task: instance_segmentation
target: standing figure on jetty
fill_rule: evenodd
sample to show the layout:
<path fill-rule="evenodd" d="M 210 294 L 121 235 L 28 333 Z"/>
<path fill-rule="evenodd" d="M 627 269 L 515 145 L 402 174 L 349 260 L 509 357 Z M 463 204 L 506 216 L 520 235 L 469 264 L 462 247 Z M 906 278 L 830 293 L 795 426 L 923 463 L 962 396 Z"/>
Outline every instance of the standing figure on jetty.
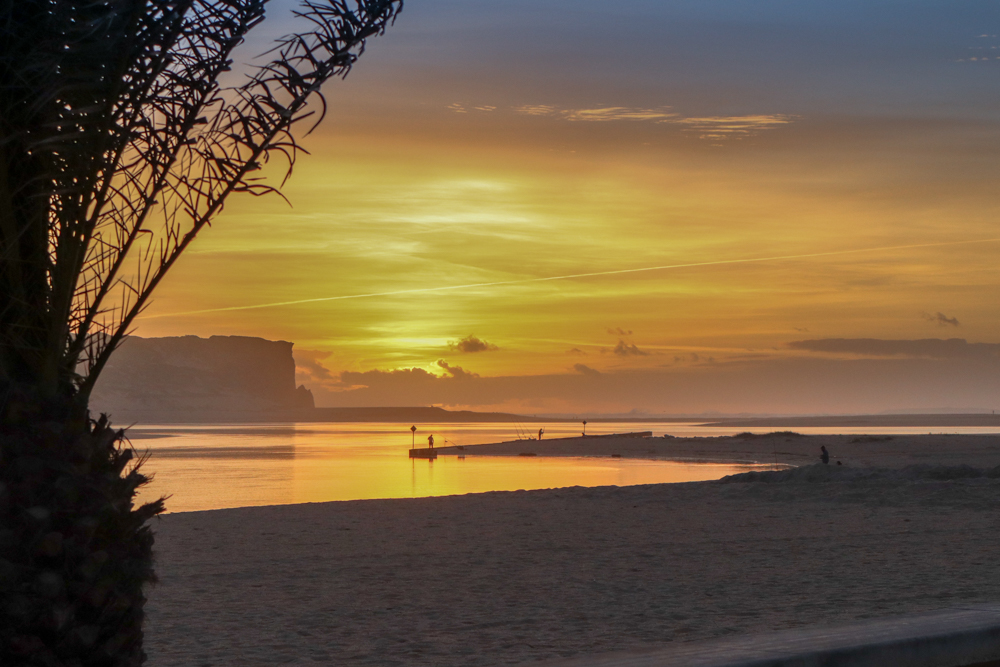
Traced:
<path fill-rule="evenodd" d="M 540 441 L 544 432 L 544 428 L 540 428 L 538 432 L 538 440 Z"/>
<path fill-rule="evenodd" d="M 823 464 L 828 464 L 830 459 L 829 454 L 825 446 L 821 446 L 821 453 L 820 458 Z"/>
<path fill-rule="evenodd" d="M 428 444 L 430 449 L 434 449 L 434 440 L 433 435 L 429 435 L 428 438 Z"/>

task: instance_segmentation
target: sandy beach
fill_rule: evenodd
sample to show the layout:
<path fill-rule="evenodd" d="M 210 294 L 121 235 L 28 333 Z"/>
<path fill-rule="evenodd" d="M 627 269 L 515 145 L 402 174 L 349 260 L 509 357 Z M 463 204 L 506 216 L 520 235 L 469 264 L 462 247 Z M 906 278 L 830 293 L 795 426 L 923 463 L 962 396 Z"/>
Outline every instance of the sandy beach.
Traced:
<path fill-rule="evenodd" d="M 577 488 L 402 500 L 357 501 L 171 514 L 156 522 L 159 583 L 150 593 L 147 645 L 151 667 L 298 664 L 375 665 L 506 665 L 591 653 L 651 649 L 675 642 L 936 609 L 957 603 L 1000 601 L 1000 519 L 1000 438 L 993 436 L 926 436 L 850 442 L 859 436 L 770 437 L 668 441 L 671 451 L 695 458 L 740 460 L 779 450 L 780 463 L 811 463 L 823 442 L 845 466 L 808 465 L 794 470 L 750 474 L 720 482 L 625 487 Z"/>
<path fill-rule="evenodd" d="M 604 436 L 515 441 L 460 447 L 439 447 L 436 451 L 441 455 L 490 456 L 516 456 L 528 453 L 540 456 L 620 456 L 624 458 L 659 459 L 700 462 L 774 463 L 797 466 L 818 462 L 822 445 L 829 450 L 833 465 L 838 460 L 849 466 L 896 468 L 914 464 L 992 466 L 1000 465 L 1000 435 L 802 435 L 792 432 L 766 433 L 716 437 L 616 437 Z"/>

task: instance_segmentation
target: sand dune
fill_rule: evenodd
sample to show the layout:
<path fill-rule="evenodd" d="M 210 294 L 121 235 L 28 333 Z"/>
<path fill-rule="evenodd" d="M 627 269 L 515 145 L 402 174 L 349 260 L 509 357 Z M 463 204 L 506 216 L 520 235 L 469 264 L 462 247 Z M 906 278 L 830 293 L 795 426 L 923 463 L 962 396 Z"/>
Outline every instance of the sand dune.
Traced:
<path fill-rule="evenodd" d="M 571 655 L 646 648 L 719 636 L 939 608 L 959 602 L 1000 601 L 1000 534 L 995 513 L 1000 504 L 1000 480 L 987 474 L 1000 460 L 974 474 L 945 473 L 937 466 L 901 469 L 913 460 L 897 455 L 895 469 L 882 471 L 830 466 L 735 477 L 724 482 L 503 493 L 408 500 L 361 501 L 172 514 L 156 526 L 160 585 L 150 591 L 148 645 L 151 667 L 298 664 L 451 666 L 516 664 Z M 969 440 L 969 456 L 963 461 L 953 446 L 945 458 L 974 464 L 994 450 L 977 440 Z M 860 444 L 895 447 L 894 440 Z M 816 448 L 802 444 L 803 456 Z M 717 453 L 716 443 L 702 449 Z"/>

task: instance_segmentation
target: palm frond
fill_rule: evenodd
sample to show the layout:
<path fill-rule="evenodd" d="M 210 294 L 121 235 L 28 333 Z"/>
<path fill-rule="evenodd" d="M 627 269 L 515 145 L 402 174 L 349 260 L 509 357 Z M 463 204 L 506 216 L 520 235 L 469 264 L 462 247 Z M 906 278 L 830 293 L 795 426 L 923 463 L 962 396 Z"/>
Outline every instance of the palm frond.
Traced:
<path fill-rule="evenodd" d="M 111 353 L 126 335 L 167 272 L 234 193 L 260 195 L 277 191 L 256 173 L 275 156 L 285 159 L 287 179 L 301 150 L 296 137 L 304 121 L 319 122 L 327 108 L 320 87 L 331 78 L 345 76 L 364 49 L 366 40 L 384 32 L 402 9 L 402 0 L 306 0 L 295 14 L 305 29 L 282 38 L 241 85 L 226 88 L 219 81 L 233 66 L 233 52 L 264 18 L 265 0 L 0 0 L 0 225 L 0 381 L 41 383 L 52 391 L 77 393 L 85 398 Z"/>

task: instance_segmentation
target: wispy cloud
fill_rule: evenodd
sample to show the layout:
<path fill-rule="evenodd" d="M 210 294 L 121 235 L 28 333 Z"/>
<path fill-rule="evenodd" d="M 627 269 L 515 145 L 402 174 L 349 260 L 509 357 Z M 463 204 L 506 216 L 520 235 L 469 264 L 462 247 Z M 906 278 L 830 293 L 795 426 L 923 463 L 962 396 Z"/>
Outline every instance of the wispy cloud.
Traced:
<path fill-rule="evenodd" d="M 620 121 L 661 121 L 678 117 L 677 113 L 670 111 L 670 107 L 652 108 L 619 107 L 621 106 L 575 109 L 565 109 L 550 105 L 525 105 L 514 108 L 515 112 L 523 115 L 538 116 L 550 116 L 569 121 L 597 122 Z"/>
<path fill-rule="evenodd" d="M 688 362 L 692 364 L 704 365 L 705 364 L 714 364 L 717 359 L 713 356 L 703 356 L 696 353 L 689 353 L 691 354 L 682 356 L 678 355 L 674 356 L 673 360 L 674 364 L 684 364 Z M 756 359 L 757 357 L 752 355 L 743 357 L 749 359 Z"/>
<path fill-rule="evenodd" d="M 994 43 L 990 45 L 983 45 L 981 44 L 968 47 L 968 50 L 975 53 L 962 58 L 958 58 L 953 62 L 977 62 L 979 63 L 991 61 L 1000 60 L 1000 54 L 997 53 L 1000 51 L 1000 45 Z M 995 40 L 999 37 L 995 34 L 981 34 L 977 38 Z"/>
<path fill-rule="evenodd" d="M 583 364 L 578 363 L 573 366 L 574 371 L 583 375 L 590 376 L 596 376 L 601 375 L 600 371 L 590 367 Z"/>
<path fill-rule="evenodd" d="M 571 121 L 605 122 L 610 121 L 662 121 L 668 119 L 676 118 L 678 114 L 662 109 L 651 109 L 620 107 L 608 107 L 604 108 L 565 110 L 559 114 L 566 120 Z"/>
<path fill-rule="evenodd" d="M 763 115 L 703 117 L 681 118 L 670 122 L 685 126 L 687 130 L 697 133 L 701 139 L 721 139 L 745 137 L 793 123 L 795 116 L 780 114 Z"/>
<path fill-rule="evenodd" d="M 515 107 L 515 112 L 523 115 L 536 116 L 542 116 L 557 115 L 562 111 L 553 105 L 523 105 L 523 106 Z"/>
<path fill-rule="evenodd" d="M 713 140 L 747 137 L 794 122 L 795 116 L 784 114 L 758 114 L 739 116 L 719 116 L 687 117 L 674 111 L 670 107 L 648 108 L 614 106 L 606 107 L 571 109 L 562 108 L 552 105 L 524 105 L 514 108 L 515 112 L 522 115 L 550 117 L 573 122 L 595 122 L 632 121 L 670 124 L 682 126 L 686 131 L 698 134 L 699 138 Z"/>
<path fill-rule="evenodd" d="M 469 112 L 470 110 L 482 112 L 490 112 L 494 111 L 498 108 L 493 105 L 473 105 L 471 106 L 456 102 L 448 105 L 446 108 L 455 113 L 460 113 L 464 114 Z"/>
<path fill-rule="evenodd" d="M 950 318 L 940 312 L 933 314 L 925 312 L 921 314 L 922 318 L 930 322 L 936 323 L 940 326 L 951 326 L 956 327 L 960 326 L 959 320 L 955 317 Z"/>

